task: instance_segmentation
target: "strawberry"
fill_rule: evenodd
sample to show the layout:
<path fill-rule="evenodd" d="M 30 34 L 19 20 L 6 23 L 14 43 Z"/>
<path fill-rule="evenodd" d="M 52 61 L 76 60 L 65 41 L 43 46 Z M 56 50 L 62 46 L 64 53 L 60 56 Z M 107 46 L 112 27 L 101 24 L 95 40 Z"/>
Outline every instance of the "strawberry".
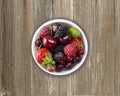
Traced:
<path fill-rule="evenodd" d="M 42 49 L 38 49 L 36 52 L 36 58 L 38 62 L 38 63 L 42 63 L 43 60 L 41 59 L 45 58 L 46 54 L 50 52 L 49 51 L 47 48 L 40 48 Z"/>
<path fill-rule="evenodd" d="M 38 62 L 38 63 L 43 64 L 48 66 L 46 67 L 49 67 L 53 65 L 54 63 L 55 65 L 55 62 L 52 57 L 52 55 L 48 49 L 46 48 L 40 48 L 42 49 L 38 49 L 36 52 L 36 58 Z"/>
<path fill-rule="evenodd" d="M 70 43 L 71 44 L 72 44 L 78 49 L 83 49 L 83 42 L 81 38 L 79 36 L 78 38 L 72 39 Z"/>
<path fill-rule="evenodd" d="M 67 44 L 69 45 L 66 45 L 64 49 L 64 53 L 68 56 L 72 57 L 76 55 L 77 51 L 76 47 L 72 44 Z"/>

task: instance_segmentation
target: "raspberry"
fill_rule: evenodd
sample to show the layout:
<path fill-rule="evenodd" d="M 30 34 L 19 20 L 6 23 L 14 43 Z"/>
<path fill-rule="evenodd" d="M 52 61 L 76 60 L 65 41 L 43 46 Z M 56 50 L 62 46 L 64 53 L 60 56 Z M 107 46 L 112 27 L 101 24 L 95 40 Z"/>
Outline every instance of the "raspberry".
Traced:
<path fill-rule="evenodd" d="M 77 50 L 75 46 L 71 44 L 67 44 L 69 45 L 66 45 L 64 49 L 64 53 L 68 56 L 75 56 L 77 52 Z"/>

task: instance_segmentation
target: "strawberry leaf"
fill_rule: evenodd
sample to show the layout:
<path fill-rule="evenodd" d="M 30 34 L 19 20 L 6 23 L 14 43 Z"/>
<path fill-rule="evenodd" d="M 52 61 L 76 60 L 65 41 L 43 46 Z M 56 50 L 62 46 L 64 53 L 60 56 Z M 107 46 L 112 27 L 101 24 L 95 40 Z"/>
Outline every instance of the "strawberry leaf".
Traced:
<path fill-rule="evenodd" d="M 55 62 L 52 57 L 51 53 L 47 53 L 45 57 L 46 58 L 41 59 L 43 60 L 42 64 L 44 64 L 48 66 L 52 66 L 50 65 L 55 64 Z"/>

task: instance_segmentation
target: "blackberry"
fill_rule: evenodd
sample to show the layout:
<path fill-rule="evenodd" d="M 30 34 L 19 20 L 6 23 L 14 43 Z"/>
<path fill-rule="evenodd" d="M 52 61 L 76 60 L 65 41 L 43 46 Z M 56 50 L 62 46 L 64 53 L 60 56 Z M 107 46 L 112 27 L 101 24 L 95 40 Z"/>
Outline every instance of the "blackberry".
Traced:
<path fill-rule="evenodd" d="M 60 27 L 59 28 L 55 34 L 55 37 L 59 38 L 65 36 L 67 34 L 68 28 L 64 26 Z"/>
<path fill-rule="evenodd" d="M 60 52 L 64 52 L 64 49 L 65 45 L 60 45 L 56 46 L 56 47 L 51 49 L 51 51 L 55 53 Z"/>

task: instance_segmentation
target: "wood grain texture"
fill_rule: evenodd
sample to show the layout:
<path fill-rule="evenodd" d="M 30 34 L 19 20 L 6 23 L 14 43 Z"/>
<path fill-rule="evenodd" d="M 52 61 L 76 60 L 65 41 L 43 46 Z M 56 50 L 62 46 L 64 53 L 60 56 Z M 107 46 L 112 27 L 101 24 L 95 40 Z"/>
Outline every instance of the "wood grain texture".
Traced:
<path fill-rule="evenodd" d="M 89 56 L 88 56 L 86 64 L 83 66 L 83 70 L 79 70 L 79 72 L 75 74 L 81 74 L 79 75 L 83 77 L 81 78 L 76 75 L 75 75 L 76 85 L 78 88 L 76 86 L 75 90 L 75 94 L 80 94 L 95 95 L 93 94 L 100 95 L 113 95 L 114 93 L 114 53 L 111 54 L 109 53 L 114 51 L 114 2 L 113 0 L 109 0 L 109 2 L 106 0 L 102 1 L 102 0 L 95 1 L 97 0 L 86 0 L 80 1 L 78 0 L 77 4 L 75 1 L 75 5 L 79 5 L 81 6 L 76 6 L 76 8 L 74 12 L 75 16 L 74 15 L 74 20 L 78 21 L 78 22 L 84 29 L 88 37 L 89 43 Z M 78 90 L 82 88 L 82 90 L 80 91 Z M 111 82 L 112 83 L 107 83 L 107 82 Z M 112 47 L 111 45 L 112 42 Z"/>
<path fill-rule="evenodd" d="M 114 70 L 114 76 L 115 74 L 114 79 L 115 93 L 116 96 L 119 96 L 120 94 L 120 49 L 119 51 L 120 47 L 120 39 L 119 41 L 120 33 L 120 1 L 118 0 L 116 0 L 115 3 L 115 36 L 114 34 L 115 38 L 115 49 L 114 50 L 115 54 L 115 58 L 114 56 L 115 60 L 115 61 L 114 65 L 115 63 L 114 67 L 115 65 Z"/>
<path fill-rule="evenodd" d="M 0 96 L 119 96 L 120 94 L 120 58 L 120 38 L 119 40 L 120 34 L 120 0 L 0 0 L 0 60 Z M 32 37 L 36 29 L 43 23 L 47 21 L 56 18 L 64 18 L 76 22 L 84 30 L 89 42 L 89 53 L 87 58 L 83 66 L 78 70 L 72 74 L 65 76 L 53 76 L 46 73 L 41 70 L 35 63 L 31 55 L 31 50 L 30 48 Z"/>
<path fill-rule="evenodd" d="M 48 74 L 47 74 L 38 68 L 39 67 L 35 65 L 37 64 L 32 64 L 32 68 L 30 69 L 32 69 L 32 73 L 31 76 L 32 74 L 31 81 L 32 81 L 31 84 L 32 84 L 31 89 L 31 96 L 48 96 L 48 88 L 49 90 L 48 85 L 48 79 L 49 81 L 48 76 Z M 33 3 L 34 4 L 33 7 L 34 11 L 33 9 L 34 19 L 34 24 L 33 22 L 34 26 L 34 29 L 33 34 L 34 32 L 41 24 L 50 19 L 51 19 L 51 15 L 52 11 L 51 8 L 52 10 L 52 5 L 51 0 L 34 0 Z"/>

